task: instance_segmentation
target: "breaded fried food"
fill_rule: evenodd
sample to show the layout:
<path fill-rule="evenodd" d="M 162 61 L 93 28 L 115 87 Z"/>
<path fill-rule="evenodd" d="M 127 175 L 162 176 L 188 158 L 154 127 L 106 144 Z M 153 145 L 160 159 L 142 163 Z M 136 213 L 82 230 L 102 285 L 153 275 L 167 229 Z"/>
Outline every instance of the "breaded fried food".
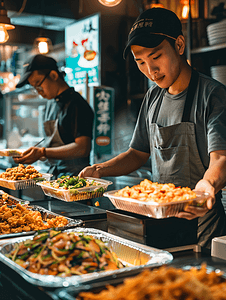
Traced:
<path fill-rule="evenodd" d="M 8 180 L 23 180 L 32 179 L 40 177 L 42 177 L 42 174 L 37 171 L 33 166 L 29 165 L 26 168 L 23 164 L 19 164 L 19 166 L 11 168 L 7 168 L 5 172 L 1 173 L 0 174 L 0 178 Z"/>
<path fill-rule="evenodd" d="M 5 234 L 19 232 L 30 231 L 34 231 L 46 229 L 59 227 L 63 227 L 68 224 L 68 220 L 62 216 L 57 216 L 53 218 L 48 218 L 46 222 L 43 221 L 41 213 L 38 211 L 33 211 L 26 207 L 21 205 L 22 204 L 17 204 L 15 207 L 11 208 L 6 205 L 0 206 L 0 234 Z"/>

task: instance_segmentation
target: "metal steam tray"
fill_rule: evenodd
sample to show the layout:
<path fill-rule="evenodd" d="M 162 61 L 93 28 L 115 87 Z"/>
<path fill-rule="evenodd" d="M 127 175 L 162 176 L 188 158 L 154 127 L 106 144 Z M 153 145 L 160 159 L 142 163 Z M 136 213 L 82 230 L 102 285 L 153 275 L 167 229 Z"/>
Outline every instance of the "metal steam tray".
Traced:
<path fill-rule="evenodd" d="M 147 202 L 125 197 L 117 196 L 115 194 L 118 190 L 112 190 L 114 191 L 105 192 L 103 196 L 108 197 L 115 207 L 122 210 L 127 211 L 134 213 L 139 214 L 158 219 L 163 218 L 173 217 L 178 213 L 182 211 L 188 206 L 205 207 L 206 205 L 206 201 L 210 195 L 208 193 L 196 192 L 197 198 L 174 202 L 167 203 Z"/>
<path fill-rule="evenodd" d="M 126 267 L 118 270 L 97 272 L 81 275 L 76 275 L 69 277 L 63 277 L 51 275 L 42 275 L 33 273 L 25 269 L 7 257 L 5 255 L 11 252 L 14 248 L 15 244 L 32 238 L 33 236 L 26 237 L 19 239 L 12 239 L 0 248 L 0 260 L 10 268 L 18 273 L 27 281 L 32 284 L 45 287 L 66 287 L 71 285 L 78 286 L 82 284 L 91 283 L 100 280 L 104 280 L 107 278 L 124 277 L 130 274 L 138 274 L 142 269 L 169 263 L 173 260 L 173 256 L 169 252 L 150 247 L 121 238 L 97 229 L 89 228 L 81 228 L 77 227 L 77 228 L 66 230 L 68 232 L 84 233 L 86 235 L 90 235 L 105 242 L 110 249 L 115 252 L 119 259 L 123 262 Z"/>
<path fill-rule="evenodd" d="M 37 183 L 37 185 L 41 186 L 45 195 L 62 200 L 68 202 L 76 201 L 95 198 L 100 197 L 102 197 L 104 192 L 107 190 L 108 185 L 113 184 L 111 183 L 113 182 L 102 179 L 89 177 L 85 177 L 85 179 L 91 182 L 94 181 L 100 185 L 96 186 L 90 186 L 81 188 L 73 189 L 54 188 L 54 187 L 46 185 L 43 183 Z M 53 180 L 49 182 L 52 183 L 56 182 L 56 180 Z M 102 187 L 101 191 L 98 190 Z"/>
<path fill-rule="evenodd" d="M 44 222 L 48 219 L 54 218 L 61 215 L 52 212 L 40 206 L 34 205 L 31 205 L 27 206 L 27 209 L 34 211 L 39 211 L 41 214 L 43 222 Z M 36 231 L 25 231 L 23 232 L 14 233 L 2 234 L 0 232 L 0 240 L 5 239 L 28 236 L 29 235 L 30 236 L 36 232 Z M 56 229 L 59 230 L 63 230 L 71 228 L 74 228 L 78 226 L 82 226 L 83 222 L 82 220 L 73 219 L 65 217 L 64 218 L 68 220 L 68 224 L 63 227 L 60 227 Z M 45 229 L 43 230 L 39 230 L 40 232 L 48 230 L 49 229 Z"/>
<path fill-rule="evenodd" d="M 96 294 L 99 294 L 102 290 L 106 289 L 106 286 L 115 286 L 123 284 L 124 278 L 110 278 L 112 279 L 104 280 L 94 283 L 83 285 L 81 285 L 77 287 L 71 286 L 65 289 L 65 288 L 58 289 L 55 291 L 53 296 L 58 297 L 57 299 L 64 300 L 68 300 L 77 299 L 78 296 L 80 300 L 84 298 L 79 297 L 81 292 L 88 292 Z M 193 263 L 195 264 L 187 264 L 183 265 L 183 264 L 178 265 L 178 264 L 174 266 L 174 265 L 173 261 L 170 265 L 170 267 L 172 267 L 179 268 L 185 270 L 189 270 L 194 267 L 198 269 L 202 268 L 201 267 L 201 264 Z M 206 273 L 217 272 L 215 273 L 223 272 L 222 270 L 208 265 L 206 267 Z M 220 278 L 222 282 L 226 280 L 226 274 L 221 274 Z M 195 300 L 195 296 L 194 294 L 194 298 Z"/>
<path fill-rule="evenodd" d="M 0 199 L 0 206 L 3 205 L 15 205 L 19 203 L 19 204 L 24 205 L 29 205 L 30 203 L 30 201 L 24 200 L 18 198 L 8 194 L 2 190 L 0 190 L 0 196 L 1 196 L 6 193 L 8 195 L 8 199 L 4 201 L 2 200 L 4 199 Z"/>
<path fill-rule="evenodd" d="M 34 187 L 36 186 L 38 181 L 43 180 L 50 180 L 50 179 L 52 176 L 52 174 L 44 173 L 42 173 L 42 177 L 32 179 L 22 180 L 8 180 L 1 178 L 0 179 L 0 186 L 4 187 L 9 189 L 16 190 L 24 189 Z"/>

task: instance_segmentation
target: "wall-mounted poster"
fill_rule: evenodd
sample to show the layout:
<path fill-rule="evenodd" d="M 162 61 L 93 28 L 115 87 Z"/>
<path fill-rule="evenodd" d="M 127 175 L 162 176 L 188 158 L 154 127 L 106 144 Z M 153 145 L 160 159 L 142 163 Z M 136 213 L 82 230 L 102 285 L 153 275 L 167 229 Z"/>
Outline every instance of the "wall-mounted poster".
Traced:
<path fill-rule="evenodd" d="M 101 86 L 94 88 L 94 110 L 95 114 L 94 119 L 94 153 L 97 159 L 104 155 L 112 154 L 113 148 L 113 135 L 114 113 L 114 89 L 110 87 Z"/>
<path fill-rule="evenodd" d="M 87 80 L 88 78 L 88 86 L 98 86 L 101 84 L 100 81 L 100 17 L 99 13 L 85 18 L 81 19 L 65 28 L 65 40 L 66 62 L 66 80 L 70 86 L 74 86 L 76 90 L 83 90 Z"/>

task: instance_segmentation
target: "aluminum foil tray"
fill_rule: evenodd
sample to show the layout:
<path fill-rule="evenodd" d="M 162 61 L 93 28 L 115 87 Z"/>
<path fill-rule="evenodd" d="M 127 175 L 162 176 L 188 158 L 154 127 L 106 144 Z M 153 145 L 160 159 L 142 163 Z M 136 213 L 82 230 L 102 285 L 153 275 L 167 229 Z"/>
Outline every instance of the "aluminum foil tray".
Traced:
<path fill-rule="evenodd" d="M 26 150 L 20 149 L 12 149 L 6 148 L 8 149 L 0 149 L 0 156 L 5 156 L 10 157 L 8 156 L 17 157 L 21 157 L 23 153 Z"/>
<path fill-rule="evenodd" d="M 71 286 L 65 289 L 57 289 L 54 293 L 54 295 L 58 297 L 58 299 L 63 300 L 70 300 L 74 299 L 76 300 L 80 293 L 82 292 L 86 292 L 99 293 L 108 285 L 116 286 L 123 283 L 124 279 L 125 278 L 112 278 L 110 279 L 101 281 L 94 283 L 83 285 L 81 285 L 77 287 Z M 193 264 L 195 265 L 187 265 L 175 266 L 177 268 L 181 268 L 185 270 L 189 270 L 193 267 L 200 269 L 202 265 Z M 221 269 L 218 269 L 207 265 L 207 273 L 214 271 L 217 273 L 221 272 Z M 221 274 L 222 281 L 226 280 L 226 274 Z M 174 267 L 174 266 L 173 262 L 170 267 Z"/>
<path fill-rule="evenodd" d="M 54 218 L 61 215 L 52 212 L 40 206 L 35 205 L 31 205 L 27 208 L 35 211 L 39 211 L 41 214 L 43 222 L 44 221 L 46 221 L 48 219 Z M 0 240 L 5 239 L 7 239 L 17 237 L 29 236 L 35 233 L 37 231 L 28 231 L 26 232 L 11 233 L 5 234 L 0 234 Z M 68 221 L 68 224 L 63 227 L 60 227 L 56 229 L 63 230 L 71 228 L 74 228 L 78 226 L 82 226 L 83 222 L 82 220 L 73 219 L 65 217 Z M 45 231 L 47 230 L 45 228 L 44 230 L 40 230 L 40 232 Z"/>
<path fill-rule="evenodd" d="M 30 203 L 30 201 L 20 199 L 8 194 L 8 199 L 4 201 L 2 201 L 4 200 L 0 198 L 0 206 L 3 205 L 7 204 L 8 205 L 15 205 L 19 203 L 19 204 L 24 205 L 29 205 Z M 0 196 L 2 196 L 5 192 L 2 190 L 0 190 Z"/>
<path fill-rule="evenodd" d="M 42 177 L 37 178 L 37 179 L 19 180 L 8 180 L 1 178 L 0 179 L 0 186 L 10 189 L 15 190 L 25 189 L 28 188 L 35 187 L 38 181 L 41 180 L 50 180 L 50 179 L 52 176 L 52 174 L 44 173 L 42 173 Z"/>
<path fill-rule="evenodd" d="M 46 185 L 42 183 L 37 183 L 37 185 L 41 186 L 45 195 L 64 201 L 69 202 L 82 200 L 100 197 L 102 197 L 104 192 L 107 190 L 108 185 L 112 184 L 112 182 L 107 180 L 88 177 L 84 177 L 91 182 L 94 180 L 96 182 L 100 184 L 97 186 L 92 186 L 75 189 L 66 190 L 61 188 L 56 188 L 49 186 Z M 98 191 L 99 188 L 102 188 L 102 191 Z M 55 181 L 56 180 L 52 180 L 51 183 Z"/>
<path fill-rule="evenodd" d="M 206 201 L 210 195 L 208 193 L 196 192 L 197 198 L 193 199 L 175 202 L 166 203 L 166 204 L 154 202 L 148 202 L 140 201 L 135 199 L 118 196 L 113 195 L 118 191 L 113 189 L 113 191 L 105 192 L 103 196 L 108 197 L 115 207 L 122 210 L 127 211 L 134 213 L 139 214 L 158 219 L 163 218 L 173 217 L 178 213 L 184 210 L 186 206 L 193 206 L 206 207 Z"/>
<path fill-rule="evenodd" d="M 87 235 L 91 235 L 98 239 L 99 239 L 106 243 L 109 248 L 116 253 L 118 257 L 124 264 L 129 265 L 124 268 L 118 270 L 97 272 L 81 275 L 76 275 L 69 277 L 62 278 L 62 277 L 50 275 L 40 275 L 28 271 L 5 256 L 7 254 L 13 249 L 15 244 L 32 238 L 34 236 L 25 237 L 18 239 L 12 239 L 0 248 L 0 260 L 23 277 L 27 281 L 35 285 L 46 287 L 67 287 L 72 285 L 77 286 L 94 282 L 98 280 L 104 280 L 109 277 L 124 277 L 132 273 L 139 273 L 142 269 L 169 263 L 173 260 L 173 256 L 169 252 L 150 247 L 121 238 L 97 229 L 89 228 L 81 228 L 77 227 L 77 228 L 66 230 L 66 232 L 72 232 L 83 233 Z"/>

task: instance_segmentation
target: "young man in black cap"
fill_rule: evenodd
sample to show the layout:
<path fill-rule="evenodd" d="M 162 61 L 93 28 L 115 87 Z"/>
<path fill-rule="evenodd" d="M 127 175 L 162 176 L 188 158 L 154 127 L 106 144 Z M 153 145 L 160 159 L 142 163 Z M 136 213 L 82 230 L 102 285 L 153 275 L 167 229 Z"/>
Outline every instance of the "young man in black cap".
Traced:
<path fill-rule="evenodd" d="M 155 83 L 148 91 L 142 104 L 130 147 L 127 151 L 104 163 L 85 168 L 79 175 L 86 176 L 100 177 L 125 175 L 137 169 L 147 162 L 150 156 L 151 162 L 151 169 L 154 182 L 163 183 L 173 183 L 177 186 L 187 186 L 200 192 L 208 192 L 210 196 L 207 201 L 207 208 L 187 207 L 185 211 L 177 214 L 176 218 L 165 219 L 163 231 L 153 228 L 157 232 L 156 239 L 159 235 L 159 241 L 154 246 L 167 247 L 169 242 L 173 242 L 175 246 L 192 243 L 189 234 L 195 231 L 199 245 L 209 248 L 213 237 L 226 234 L 226 219 L 224 209 L 221 200 L 221 190 L 226 184 L 226 90 L 225 86 L 211 78 L 197 72 L 187 63 L 185 56 L 185 42 L 180 21 L 174 12 L 161 8 L 154 8 L 143 12 L 137 19 L 130 32 L 125 50 L 124 57 L 131 51 L 140 71 Z"/>
<path fill-rule="evenodd" d="M 93 121 L 94 115 L 92 109 L 79 93 L 76 92 L 73 87 L 69 87 L 64 78 L 63 73 L 58 70 L 57 63 L 53 58 L 42 55 L 37 55 L 32 57 L 24 65 L 24 72 L 19 82 L 16 87 L 19 88 L 27 84 L 33 86 L 42 97 L 48 99 L 46 107 L 44 122 L 44 128 L 46 135 L 45 140 L 41 147 L 32 147 L 25 151 L 21 158 L 14 158 L 15 163 L 31 164 L 44 157 L 48 160 L 50 166 L 49 173 L 53 174 L 55 178 L 65 174 L 72 175 L 77 175 L 89 162 L 91 148 L 91 144 L 93 128 Z"/>

